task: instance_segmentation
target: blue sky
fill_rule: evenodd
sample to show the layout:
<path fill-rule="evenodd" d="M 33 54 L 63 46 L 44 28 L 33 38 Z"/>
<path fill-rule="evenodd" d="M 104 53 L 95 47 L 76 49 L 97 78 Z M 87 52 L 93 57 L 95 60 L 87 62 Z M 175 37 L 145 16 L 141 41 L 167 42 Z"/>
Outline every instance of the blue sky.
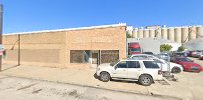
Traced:
<path fill-rule="evenodd" d="M 28 31 L 33 31 L 55 29 L 70 28 L 86 26 L 98 25 L 113 24 L 121 22 L 127 23 L 127 25 L 131 25 L 135 27 L 138 27 L 152 25 L 182 26 L 187 25 L 203 25 L 203 0 L 0 0 L 0 1 L 4 6 L 4 22 L 3 33 L 23 32 Z"/>

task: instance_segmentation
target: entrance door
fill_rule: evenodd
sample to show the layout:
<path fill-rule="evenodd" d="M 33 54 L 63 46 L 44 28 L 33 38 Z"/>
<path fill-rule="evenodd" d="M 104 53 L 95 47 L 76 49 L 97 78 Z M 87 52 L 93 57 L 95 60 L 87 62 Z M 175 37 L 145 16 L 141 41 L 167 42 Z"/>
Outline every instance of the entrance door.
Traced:
<path fill-rule="evenodd" d="M 97 67 L 99 63 L 98 64 L 99 57 L 99 53 L 92 53 L 92 67 L 96 68 Z"/>

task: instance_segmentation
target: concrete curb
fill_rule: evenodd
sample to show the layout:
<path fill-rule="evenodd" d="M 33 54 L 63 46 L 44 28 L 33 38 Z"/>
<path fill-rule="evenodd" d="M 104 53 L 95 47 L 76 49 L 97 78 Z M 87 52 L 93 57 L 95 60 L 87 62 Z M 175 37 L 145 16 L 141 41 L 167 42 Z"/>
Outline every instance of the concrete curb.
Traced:
<path fill-rule="evenodd" d="M 166 99 L 167 98 L 179 100 L 182 100 L 182 98 L 177 97 L 173 96 L 165 95 L 150 93 L 151 92 L 147 93 L 144 93 L 138 92 L 127 90 L 122 90 L 112 89 L 100 87 L 93 86 L 80 84 L 72 83 L 65 82 L 53 81 L 41 79 L 39 79 L 31 77 L 27 78 L 29 77 L 26 77 L 16 76 L 12 75 L 3 74 L 1 75 L 8 76 L 7 78 L 12 77 L 25 79 L 29 79 L 39 81 L 50 82 L 55 83 L 66 84 L 75 86 L 86 87 L 92 88 L 105 90 L 109 91 L 113 91 L 118 92 L 127 93 L 141 95 L 149 96 L 158 97 Z"/>

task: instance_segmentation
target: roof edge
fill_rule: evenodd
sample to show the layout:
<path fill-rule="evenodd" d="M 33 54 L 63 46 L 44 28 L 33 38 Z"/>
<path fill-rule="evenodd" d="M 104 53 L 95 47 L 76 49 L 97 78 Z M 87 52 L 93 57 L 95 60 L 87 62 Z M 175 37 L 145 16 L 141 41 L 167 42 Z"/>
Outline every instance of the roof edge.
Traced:
<path fill-rule="evenodd" d="M 127 24 L 125 23 L 118 23 L 120 24 L 115 24 L 105 25 L 93 26 L 85 27 L 71 28 L 60 29 L 52 30 L 47 30 L 37 31 L 23 32 L 9 33 L 3 33 L 3 35 L 9 35 L 24 34 L 39 33 L 54 32 L 68 31 L 81 30 L 95 29 L 102 28 L 117 27 L 123 26 L 127 26 Z"/>

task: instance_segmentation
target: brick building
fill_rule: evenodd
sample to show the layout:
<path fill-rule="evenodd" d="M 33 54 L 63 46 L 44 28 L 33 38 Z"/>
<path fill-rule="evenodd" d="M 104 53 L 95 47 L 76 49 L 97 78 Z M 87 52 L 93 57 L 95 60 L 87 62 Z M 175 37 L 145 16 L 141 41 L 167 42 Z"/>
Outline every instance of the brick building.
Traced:
<path fill-rule="evenodd" d="M 5 49 L 3 63 L 7 63 L 18 64 L 18 60 L 20 64 L 29 65 L 46 66 L 53 67 L 84 67 L 95 66 L 98 64 L 111 62 L 122 58 L 126 58 L 126 24 L 115 24 L 111 25 L 107 25 L 87 27 L 75 28 L 64 29 L 29 32 L 16 33 L 6 34 L 3 35 L 3 44 Z"/>

